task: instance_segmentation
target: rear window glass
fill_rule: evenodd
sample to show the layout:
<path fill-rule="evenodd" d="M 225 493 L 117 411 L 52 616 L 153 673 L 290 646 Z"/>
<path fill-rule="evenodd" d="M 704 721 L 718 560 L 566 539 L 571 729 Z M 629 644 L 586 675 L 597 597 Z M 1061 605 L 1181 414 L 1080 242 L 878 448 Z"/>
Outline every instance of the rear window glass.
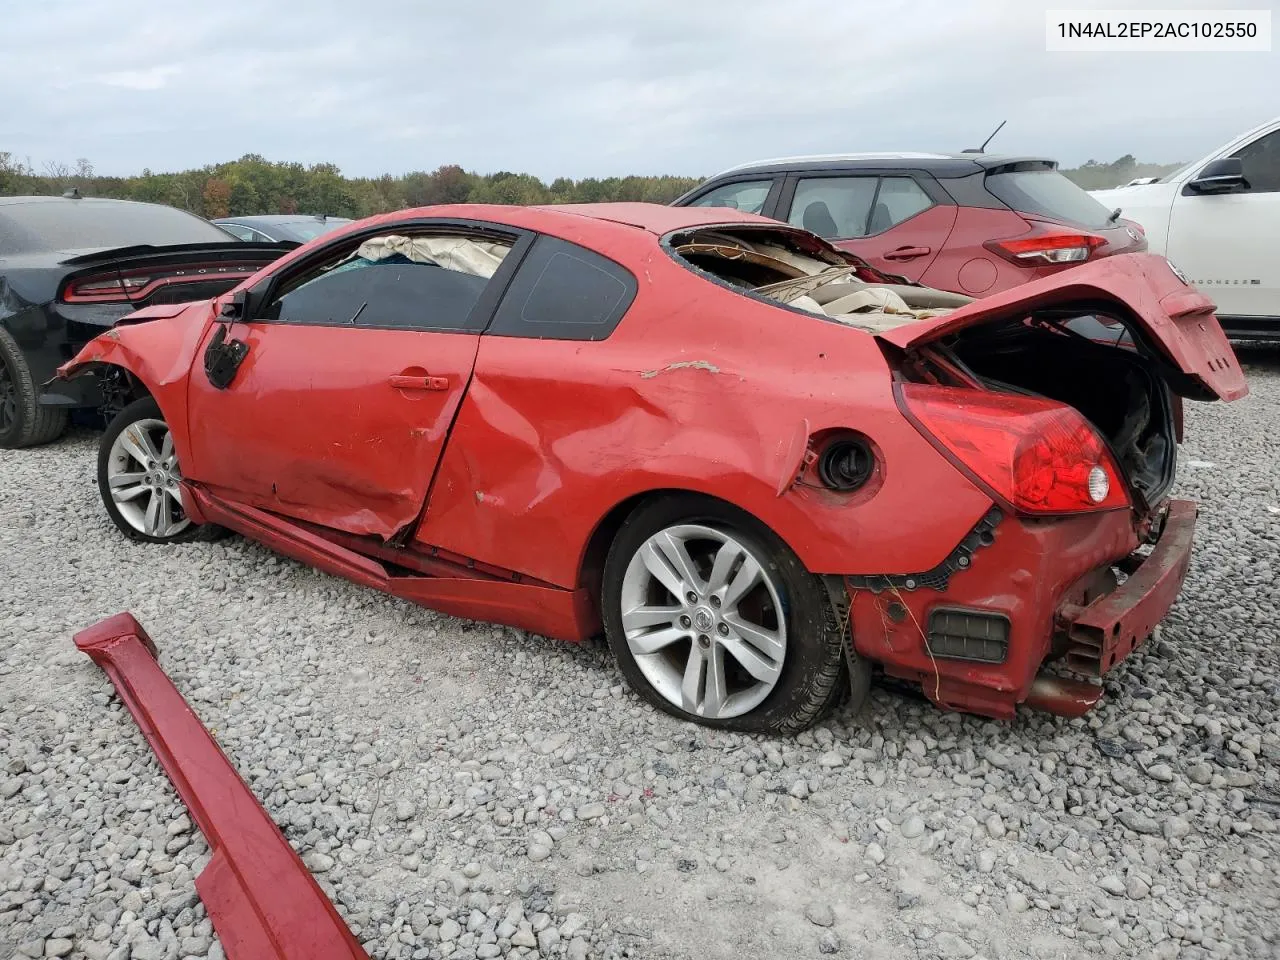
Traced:
<path fill-rule="evenodd" d="M 0 205 L 0 254 L 38 253 L 67 250 L 112 248 L 146 244 L 155 245 L 234 242 L 235 237 L 201 218 L 169 206 L 123 202 L 98 202 L 60 198 L 56 200 Z"/>
<path fill-rule="evenodd" d="M 985 181 L 988 191 L 1014 210 L 1028 215 L 1045 217 L 1085 228 L 1096 229 L 1106 226 L 1111 211 L 1091 197 L 1088 193 L 1054 169 L 1041 168 L 1008 171 L 989 174 Z"/>

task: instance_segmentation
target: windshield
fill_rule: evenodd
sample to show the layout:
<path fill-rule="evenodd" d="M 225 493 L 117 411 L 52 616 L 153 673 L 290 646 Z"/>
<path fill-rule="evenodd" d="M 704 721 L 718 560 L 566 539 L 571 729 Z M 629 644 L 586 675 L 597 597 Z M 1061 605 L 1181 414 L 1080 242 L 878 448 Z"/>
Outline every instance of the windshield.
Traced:
<path fill-rule="evenodd" d="M 328 218 L 324 220 L 308 219 L 274 224 L 275 232 L 279 234 L 281 239 L 294 239 L 305 242 L 337 229 L 352 221 L 345 218 Z M 272 228 L 268 227 L 269 233 Z"/>
<path fill-rule="evenodd" d="M 236 240 L 230 234 L 198 217 L 169 206 L 119 201 L 72 200 L 60 198 L 0 205 L 0 255 L 50 252 L 64 250 L 125 247 L 144 244 L 158 246 L 177 244 L 228 243 Z"/>
<path fill-rule="evenodd" d="M 1048 167 L 1030 168 L 1015 167 L 987 175 L 985 182 L 988 191 L 1016 211 L 1027 215 L 1045 217 L 1088 229 L 1099 229 L 1109 226 L 1111 211 L 1059 172 Z"/>

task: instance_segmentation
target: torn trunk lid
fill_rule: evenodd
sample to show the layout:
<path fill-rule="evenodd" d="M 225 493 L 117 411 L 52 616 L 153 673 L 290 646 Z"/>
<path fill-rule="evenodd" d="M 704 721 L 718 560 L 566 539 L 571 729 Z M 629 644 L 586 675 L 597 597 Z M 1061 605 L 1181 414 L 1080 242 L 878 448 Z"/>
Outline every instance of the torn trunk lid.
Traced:
<path fill-rule="evenodd" d="M 1248 394 L 1248 387 L 1237 360 L 1215 316 L 1213 301 L 1183 281 L 1164 257 L 1152 254 L 1125 254 L 1100 260 L 987 297 L 939 317 L 905 325 L 876 335 L 882 341 L 908 351 L 973 326 L 1067 305 L 1117 314 L 1132 325 L 1133 336 L 1165 363 L 1165 374 L 1173 391 L 1192 399 L 1232 401 Z"/>

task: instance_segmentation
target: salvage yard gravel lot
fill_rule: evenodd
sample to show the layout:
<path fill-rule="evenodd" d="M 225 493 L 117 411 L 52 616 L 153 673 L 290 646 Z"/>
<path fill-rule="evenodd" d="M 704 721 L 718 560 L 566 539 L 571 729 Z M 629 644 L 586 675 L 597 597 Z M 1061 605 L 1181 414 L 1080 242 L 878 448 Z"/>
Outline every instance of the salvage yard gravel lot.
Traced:
<path fill-rule="evenodd" d="M 1253 395 L 1233 405 L 1189 405 L 1177 488 L 1203 505 L 1188 584 L 1161 633 L 1107 680 L 1107 696 L 1088 718 L 1071 721 L 1023 711 L 1011 725 L 941 712 L 901 693 L 879 689 L 859 715 L 840 712 L 793 740 L 720 733 L 677 722 L 631 696 L 602 646 L 565 644 L 430 612 L 314 571 L 238 538 L 163 548 L 128 543 L 110 526 L 93 483 L 97 435 L 83 430 L 48 448 L 0 452 L 0 955 L 148 960 L 223 956 L 192 883 L 208 852 L 105 676 L 71 645 L 72 633 L 108 614 L 131 609 L 156 640 L 165 667 L 375 957 L 949 958 L 1280 957 L 1280 473 L 1280 353 L 1243 352 Z"/>

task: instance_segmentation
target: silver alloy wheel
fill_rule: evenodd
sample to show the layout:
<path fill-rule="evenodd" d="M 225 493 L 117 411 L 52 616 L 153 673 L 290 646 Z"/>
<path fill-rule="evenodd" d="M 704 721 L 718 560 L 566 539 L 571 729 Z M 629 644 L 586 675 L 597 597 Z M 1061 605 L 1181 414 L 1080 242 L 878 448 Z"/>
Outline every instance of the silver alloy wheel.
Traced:
<path fill-rule="evenodd" d="M 108 485 L 113 502 L 128 524 L 140 533 L 161 539 L 179 534 L 192 524 L 182 507 L 179 495 L 181 477 L 170 431 L 163 421 L 156 419 L 141 419 L 130 424 L 117 436 L 110 449 L 107 468 Z"/>
<path fill-rule="evenodd" d="M 685 711 L 710 720 L 737 717 L 759 706 L 778 683 L 786 652 L 787 636 L 784 610 L 778 588 L 764 570 L 764 559 L 727 533 L 703 525 L 681 524 L 663 529 L 644 542 L 629 561 L 621 586 L 621 622 L 629 649 L 644 677 L 662 696 Z"/>

